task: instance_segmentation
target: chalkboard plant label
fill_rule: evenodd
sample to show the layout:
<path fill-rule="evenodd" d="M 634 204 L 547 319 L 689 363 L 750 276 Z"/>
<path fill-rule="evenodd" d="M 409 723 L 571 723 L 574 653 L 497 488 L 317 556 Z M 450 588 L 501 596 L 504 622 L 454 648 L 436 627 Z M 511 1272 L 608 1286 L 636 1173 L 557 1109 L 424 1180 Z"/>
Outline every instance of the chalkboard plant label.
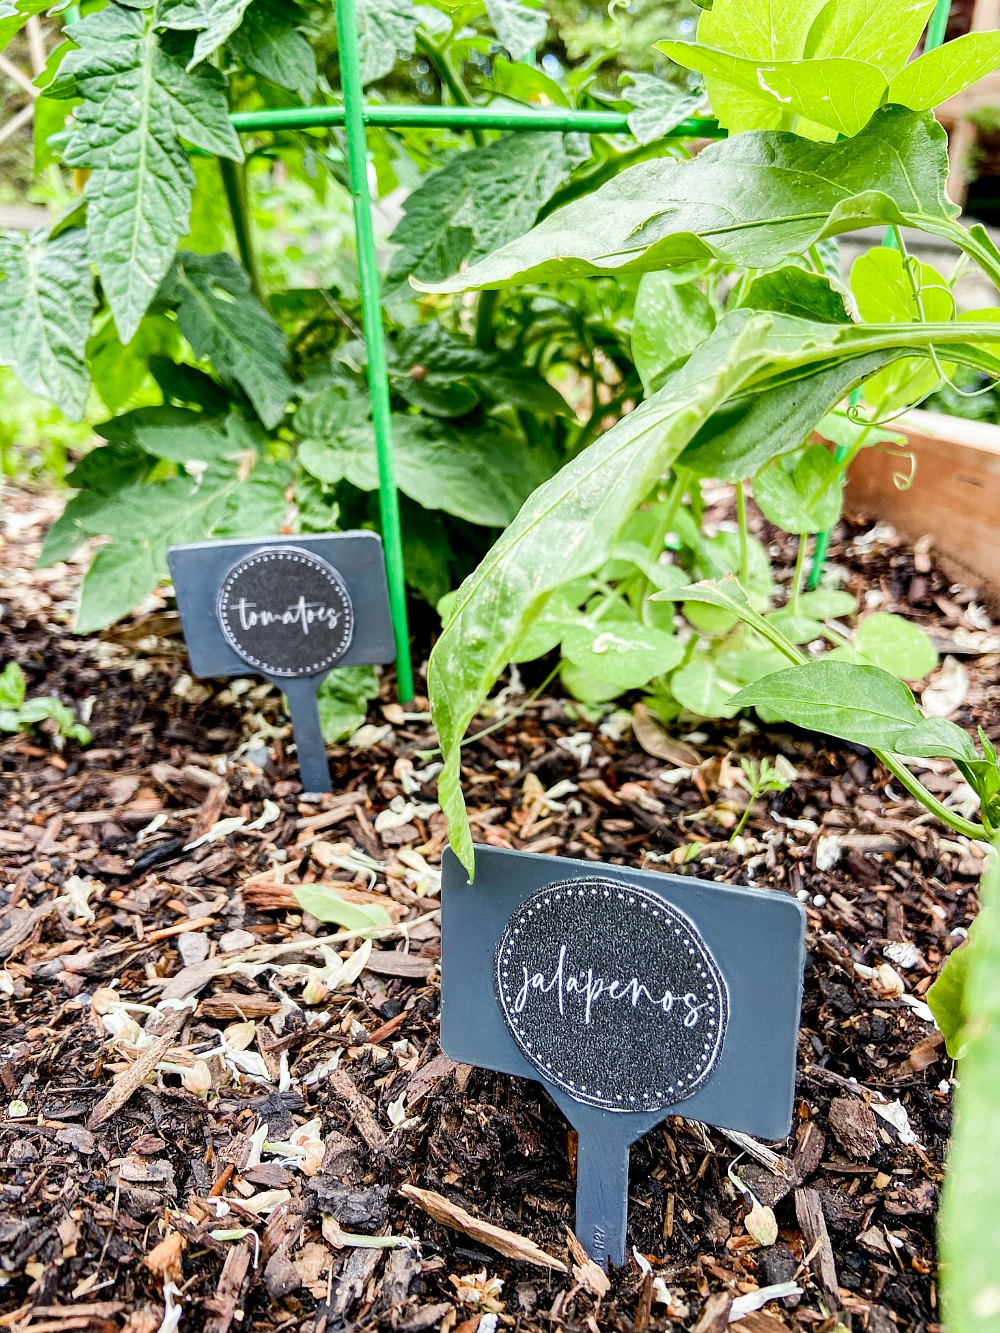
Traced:
<path fill-rule="evenodd" d="M 713 884 L 709 881 L 477 846 L 474 885 L 453 853 L 445 851 L 442 890 L 442 1045 L 452 1059 L 539 1080 L 578 1132 L 576 1234 L 597 1262 L 622 1264 L 626 1249 L 629 1147 L 671 1113 L 764 1138 L 784 1138 L 791 1124 L 804 951 L 804 913 L 798 902 L 780 893 Z"/>
<path fill-rule="evenodd" d="M 319 674 L 333 667 L 345 654 L 353 636 L 354 612 L 348 591 L 339 573 L 325 560 L 301 548 L 290 546 L 257 550 L 240 558 L 226 574 L 219 592 L 217 614 L 225 639 L 243 659 L 260 671 L 277 677 L 295 677 Z"/>
<path fill-rule="evenodd" d="M 195 676 L 234 676 L 250 669 L 281 687 L 288 699 L 304 790 L 316 792 L 330 790 L 330 777 L 316 699 L 317 688 L 331 669 L 341 666 L 390 662 L 395 656 L 381 541 L 375 533 L 355 532 L 322 535 L 197 543 L 171 548 L 168 561 Z"/>

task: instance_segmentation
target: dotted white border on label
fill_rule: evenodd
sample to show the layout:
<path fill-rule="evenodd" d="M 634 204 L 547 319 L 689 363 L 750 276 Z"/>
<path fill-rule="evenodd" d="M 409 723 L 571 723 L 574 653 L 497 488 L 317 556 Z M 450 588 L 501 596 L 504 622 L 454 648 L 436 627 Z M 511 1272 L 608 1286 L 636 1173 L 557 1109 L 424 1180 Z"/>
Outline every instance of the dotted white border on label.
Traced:
<path fill-rule="evenodd" d="M 681 911 L 651 891 L 612 880 L 588 877 L 549 884 L 525 899 L 510 917 L 497 947 L 495 961 L 495 988 L 505 1020 L 520 1049 L 541 1075 L 578 1101 L 618 1113 L 659 1111 L 666 1109 L 692 1095 L 713 1073 L 720 1057 L 728 1022 L 729 996 L 724 976 L 694 923 Z M 671 923 L 675 934 L 683 937 L 686 930 L 694 939 L 699 949 L 686 946 L 690 955 L 702 954 L 697 968 L 704 979 L 715 981 L 721 1005 L 710 1007 L 708 1025 L 715 1030 L 711 1040 L 706 1043 L 694 1074 L 646 1095 L 640 1101 L 631 1095 L 627 1106 L 598 1089 L 573 1082 L 561 1070 L 555 1069 L 532 1050 L 530 1039 L 513 1007 L 513 997 L 509 994 L 505 980 L 509 970 L 503 967 L 505 947 L 512 938 L 520 934 L 520 926 L 541 910 L 573 896 L 615 898 L 627 906 L 641 905 L 642 910 Z"/>
<path fill-rule="evenodd" d="M 216 607 L 216 617 L 226 641 L 243 660 L 269 674 L 287 678 L 298 678 L 318 673 L 335 665 L 343 656 L 352 641 L 354 629 L 354 612 L 352 600 L 342 576 L 328 561 L 298 546 L 264 547 L 240 558 L 228 571 L 219 590 Z M 236 578 L 254 565 L 271 562 L 275 560 L 289 561 L 306 565 L 321 572 L 342 595 L 346 610 L 341 634 L 337 645 L 314 664 L 295 669 L 280 667 L 264 661 L 245 650 L 236 639 L 228 623 L 228 595 Z"/>

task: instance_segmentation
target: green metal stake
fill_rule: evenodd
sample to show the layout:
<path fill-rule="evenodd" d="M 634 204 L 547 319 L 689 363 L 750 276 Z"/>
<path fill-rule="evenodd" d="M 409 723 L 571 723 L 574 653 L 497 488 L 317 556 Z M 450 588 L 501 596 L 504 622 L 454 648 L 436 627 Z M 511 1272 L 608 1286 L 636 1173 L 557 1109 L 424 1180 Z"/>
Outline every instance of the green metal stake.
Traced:
<path fill-rule="evenodd" d="M 389 595 L 397 657 L 397 687 L 400 700 L 408 703 L 413 697 L 412 667 L 408 629 L 399 504 L 394 469 L 390 404 L 380 289 L 367 170 L 367 150 L 359 51 L 356 24 L 355 0 L 336 0 L 336 15 L 350 185 L 352 193 L 364 334 L 367 352 L 367 371 L 378 464 L 381 525 L 385 552 Z"/>
<path fill-rule="evenodd" d="M 943 44 L 950 14 L 951 0 L 938 0 L 929 20 L 924 45 L 925 51 L 934 49 Z M 831 534 L 829 529 L 817 534 L 808 582 L 809 589 L 814 590 L 818 587 L 826 561 Z M 847 457 L 849 450 L 843 446 L 837 446 L 834 456 L 836 463 L 842 463 Z M 895 248 L 895 234 L 889 229 L 881 243 L 886 247 Z M 859 387 L 851 393 L 849 401 L 852 406 L 859 405 L 863 393 Z"/>
<path fill-rule="evenodd" d="M 631 134 L 626 115 L 618 112 L 584 111 L 558 108 L 373 105 L 362 105 L 362 120 L 370 126 L 502 130 Z M 275 108 L 233 113 L 230 118 L 237 132 L 296 130 L 341 126 L 347 123 L 347 109 L 346 105 Z M 713 118 L 690 118 L 676 125 L 665 138 L 725 138 L 725 132 Z"/>

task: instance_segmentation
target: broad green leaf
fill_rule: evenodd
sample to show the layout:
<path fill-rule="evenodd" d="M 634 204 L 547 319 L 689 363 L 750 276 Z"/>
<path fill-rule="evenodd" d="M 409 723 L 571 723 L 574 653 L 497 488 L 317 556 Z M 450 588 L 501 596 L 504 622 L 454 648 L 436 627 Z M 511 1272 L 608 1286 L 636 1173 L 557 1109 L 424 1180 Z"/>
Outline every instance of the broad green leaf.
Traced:
<path fill-rule="evenodd" d="M 797 455 L 786 455 L 776 460 L 756 475 L 753 480 L 754 498 L 767 519 L 789 533 L 807 535 L 832 528 L 840 517 L 842 500 L 842 472 L 830 451 L 822 445 L 809 445 Z"/>
<path fill-rule="evenodd" d="M 1000 31 L 967 32 L 933 50 L 925 52 L 890 80 L 888 100 L 920 110 L 935 108 L 1000 67 Z"/>
<path fill-rule="evenodd" d="M 715 0 L 714 5 L 699 17 L 697 40 L 701 44 L 756 61 L 769 62 L 800 59 L 804 54 L 812 25 L 827 0 L 770 0 L 765 13 L 754 3 L 743 0 Z M 707 89 L 713 112 L 727 129 L 739 131 L 762 128 L 777 128 L 782 125 L 782 110 L 762 90 L 750 91 L 734 86 L 724 79 L 712 77 L 707 80 Z"/>
<path fill-rule="evenodd" d="M 726 344 L 704 344 L 661 390 L 620 421 L 534 492 L 483 562 L 460 588 L 450 617 L 431 654 L 428 685 L 433 715 L 443 749 L 445 768 L 439 780 L 439 797 L 448 819 L 451 842 L 471 876 L 474 872 L 472 841 L 460 787 L 460 742 L 469 724 L 534 619 L 543 612 L 549 594 L 565 582 L 596 570 L 609 556 L 622 525 L 673 462 L 691 435 L 753 370 L 769 321 L 763 315 Z"/>
<path fill-rule="evenodd" d="M 85 577 L 75 627 L 77 633 L 89 633 L 103 629 L 135 608 L 167 576 L 166 551 L 170 545 L 210 538 L 232 516 L 231 501 L 247 485 L 234 468 L 210 466 L 196 477 L 178 476 L 152 484 L 133 484 L 106 496 L 87 492 L 70 502 L 77 536 L 108 535 L 113 540 L 99 549 Z"/>
<path fill-rule="evenodd" d="M 366 931 L 392 926 L 392 918 L 385 908 L 378 904 L 349 902 L 328 885 L 311 885 L 295 886 L 293 893 L 300 907 L 321 921 L 336 924 L 351 931 Z"/>
<path fill-rule="evenodd" d="M 378 696 L 379 682 L 375 668 L 370 666 L 340 667 L 330 672 L 320 685 L 317 696 L 321 727 L 325 743 L 335 744 L 349 737 L 363 725 L 367 716 L 369 702 Z"/>
<path fill-rule="evenodd" d="M 448 533 L 440 514 L 429 511 L 401 496 L 401 511 L 403 556 L 406 582 L 432 606 L 436 606 L 451 588 L 450 568 L 452 552 Z"/>
<path fill-rule="evenodd" d="M 742 134 L 711 146 L 690 161 L 656 158 L 631 167 L 586 197 L 557 210 L 528 232 L 446 282 L 432 282 L 421 269 L 418 288 L 453 292 L 519 283 L 654 270 L 687 264 L 707 256 L 750 268 L 771 268 L 823 238 L 861 227 L 893 223 L 947 231 L 958 210 L 946 197 L 947 143 L 945 133 L 931 116 L 885 106 L 855 138 L 832 144 L 811 142 L 789 134 L 768 132 Z M 438 272 L 448 266 L 439 252 Z M 430 213 L 420 227 L 432 226 Z"/>
<path fill-rule="evenodd" d="M 946 280 L 930 264 L 918 263 L 915 270 L 920 289 L 922 311 L 918 307 L 900 252 L 896 249 L 882 246 L 873 248 L 858 258 L 852 266 L 850 282 L 860 315 L 868 323 L 912 322 L 920 320 L 943 322 L 953 318 L 955 304 Z M 937 368 L 925 358 L 904 358 L 865 384 L 865 399 L 877 416 L 886 416 L 918 402 L 935 388 L 940 378 Z"/>
<path fill-rule="evenodd" d="M 189 30 L 197 33 L 193 54 L 188 64 L 189 70 L 211 55 L 240 25 L 250 0 L 159 0 L 158 17 L 162 25 L 174 30 Z"/>
<path fill-rule="evenodd" d="M 9 662 L 0 675 L 0 708 L 18 710 L 25 700 L 27 687 L 26 678 L 22 668 L 15 662 Z"/>
<path fill-rule="evenodd" d="M 947 1166 L 940 1221 L 943 1314 L 946 1326 L 957 1331 L 992 1333 L 997 1324 L 998 1276 L 994 1221 L 1000 1210 L 1000 1173 L 995 1168 L 994 1146 L 1000 1139 L 1000 987 L 996 984 L 1000 969 L 1000 855 L 992 851 L 981 884 L 981 905 L 964 988 L 964 1007 L 969 1019 L 964 1028 L 965 1042 L 955 1100 L 955 1122 Z"/>
<path fill-rule="evenodd" d="M 289 465 L 264 458 L 258 462 L 249 475 L 229 493 L 224 511 L 213 525 L 211 535 L 216 538 L 260 537 L 282 530 L 289 514 L 289 505 L 285 495 L 291 476 Z"/>
<path fill-rule="evenodd" d="M 563 685 L 575 699 L 587 704 L 601 704 L 616 698 L 620 691 L 617 685 L 601 678 L 592 676 L 571 662 L 565 660 L 560 667 L 560 678 Z"/>
<path fill-rule="evenodd" d="M 540 615 L 532 621 L 512 651 L 511 661 L 519 664 L 537 659 L 557 647 L 564 636 L 580 618 L 581 613 L 578 608 L 578 601 L 569 597 L 564 589 L 560 589 L 548 599 Z"/>
<path fill-rule="evenodd" d="M 853 595 L 843 590 L 822 587 L 801 594 L 799 600 L 800 609 L 806 614 L 820 619 L 837 618 L 853 615 L 857 608 L 857 600 Z"/>
<path fill-rule="evenodd" d="M 101 436 L 123 449 L 136 448 L 153 457 L 180 464 L 221 462 L 236 459 L 241 451 L 239 442 L 233 439 L 220 422 L 206 419 L 201 412 L 170 406 L 157 406 L 136 409 L 111 419 L 96 428 Z M 73 475 L 78 484 L 84 484 L 84 477 Z"/>
<path fill-rule="evenodd" d="M 249 70 L 281 87 L 294 91 L 307 104 L 315 91 L 317 76 L 316 57 L 308 40 L 298 27 L 298 12 L 284 0 L 253 0 L 240 26 L 230 37 L 229 50 Z"/>
<path fill-rule="evenodd" d="M 752 476 L 774 456 L 794 450 L 808 441 L 817 422 L 854 388 L 876 372 L 917 354 L 928 358 L 932 344 L 954 361 L 973 366 L 995 376 L 1000 375 L 1000 362 L 983 349 L 1000 341 L 1000 323 L 986 320 L 976 323 L 976 332 L 959 320 L 940 324 L 879 325 L 833 325 L 774 314 L 768 340 L 769 358 L 760 373 L 700 433 L 687 449 L 681 464 L 698 475 L 730 480 Z M 729 339 L 750 311 L 735 310 L 723 318 L 712 338 Z"/>
<path fill-rule="evenodd" d="M 765 677 L 740 692 L 733 701 L 738 707 L 763 706 L 794 725 L 874 749 L 892 750 L 898 736 L 909 727 L 920 722 L 922 717 L 907 686 L 888 672 L 873 666 L 858 666 L 823 658 L 808 661 Z"/>
<path fill-rule="evenodd" d="M 632 355 L 645 391 L 650 394 L 661 386 L 669 372 L 712 332 L 716 322 L 715 311 L 707 297 L 694 283 L 678 284 L 671 281 L 669 275 L 650 273 L 641 277 L 636 296 L 632 336 Z"/>
<path fill-rule="evenodd" d="M 964 1033 L 969 1017 L 966 1007 L 970 964 L 975 956 L 978 917 L 970 926 L 966 942 L 953 950 L 946 958 L 939 974 L 926 993 L 926 1001 L 943 1036 L 948 1054 L 953 1059 L 959 1059 L 965 1050 Z"/>
<path fill-rule="evenodd" d="M 493 57 L 490 81 L 493 87 L 499 94 L 525 103 L 569 108 L 571 104 L 564 87 L 537 65 L 532 66 L 520 61 L 507 60 L 501 54 Z"/>
<path fill-rule="evenodd" d="M 404 329 L 397 336 L 390 350 L 390 373 L 394 388 L 410 401 L 428 410 L 448 415 L 461 415 L 465 409 L 461 395 L 471 395 L 471 407 L 483 396 L 502 403 L 552 415 L 572 416 L 572 411 L 559 393 L 549 385 L 536 368 L 518 362 L 513 354 L 480 349 L 469 342 L 450 333 L 436 321 Z M 444 403 L 459 404 L 454 411 L 444 411 Z"/>
<path fill-rule="evenodd" d="M 156 587 L 165 576 L 165 544 L 157 540 L 140 536 L 132 540 L 125 539 L 111 542 L 98 550 L 84 577 L 74 628 L 78 634 L 88 634 L 108 627 L 138 606 Z"/>
<path fill-rule="evenodd" d="M 410 275 L 430 284 L 454 272 L 462 262 L 473 263 L 527 230 L 535 221 L 540 209 L 588 153 L 587 140 L 581 136 L 540 133 L 511 133 L 496 141 L 453 157 L 446 166 L 431 174 L 404 202 L 404 214 L 391 239 L 397 247 L 390 264 L 390 283 L 405 283 Z"/>
<path fill-rule="evenodd" d="M 809 57 L 840 56 L 867 62 L 890 76 L 903 69 L 919 40 L 937 0 L 835 0 L 824 4 L 810 26 L 803 54 Z"/>
<path fill-rule="evenodd" d="M 271 429 L 280 423 L 294 388 L 284 369 L 288 354 L 283 332 L 251 292 L 249 278 L 237 262 L 227 254 L 203 255 L 180 251 L 161 290 L 160 298 L 176 307 L 179 326 L 198 356 L 207 358 L 220 376 L 243 387 L 264 425 Z"/>
<path fill-rule="evenodd" d="M 546 36 L 548 17 L 546 12 L 536 0 L 485 0 L 486 9 L 489 20 L 500 42 L 508 51 L 513 61 L 523 60 L 537 46 L 544 42 Z"/>
<path fill-rule="evenodd" d="M 792 644 L 804 644 L 820 638 L 823 632 L 822 623 L 788 606 L 770 613 L 765 617 L 772 628 L 778 629 Z"/>
<path fill-rule="evenodd" d="M 79 420 L 86 405 L 89 383 L 85 351 L 95 299 L 93 274 L 86 248 L 86 233 L 74 228 L 50 239 L 40 232 L 0 234 L 0 363 L 11 367 L 24 387 L 53 401 L 70 419 Z"/>
<path fill-rule="evenodd" d="M 971 737 L 959 726 L 943 718 L 929 717 L 901 734 L 895 745 L 896 753 L 908 756 L 949 758 L 957 762 L 980 760 Z"/>
<path fill-rule="evenodd" d="M 699 20 L 697 43 L 745 59 L 752 64 L 772 65 L 776 62 L 808 62 L 822 68 L 828 59 L 860 62 L 868 71 L 859 81 L 860 98 L 870 98 L 872 83 L 884 94 L 884 79 L 903 67 L 919 38 L 934 0 L 785 0 L 771 0 L 766 7 L 740 0 L 717 0 Z M 791 118 L 783 104 L 770 94 L 771 81 L 765 77 L 761 84 L 733 83 L 720 71 L 708 79 L 709 97 L 717 117 L 731 131 L 787 127 Z M 815 126 L 801 122 L 795 127 L 799 133 L 815 133 Z"/>
<path fill-rule="evenodd" d="M 400 491 L 428 509 L 440 509 L 477 524 L 498 527 L 506 526 L 531 491 L 549 472 L 547 455 L 493 424 L 461 429 L 431 417 L 394 414 L 392 423 L 396 478 Z M 304 404 L 295 421 L 302 438 L 298 459 L 306 470 L 329 486 L 343 479 L 362 490 L 372 491 L 378 488 L 377 460 L 368 402 L 346 401 L 336 390 L 327 390 Z"/>
<path fill-rule="evenodd" d="M 833 285 L 829 278 L 809 271 L 797 265 L 789 264 L 755 276 L 740 293 L 739 305 L 752 308 L 832 323 L 846 323 L 850 318 L 842 292 Z"/>
<path fill-rule="evenodd" d="M 182 337 L 176 322 L 163 315 L 146 315 L 129 345 L 122 345 L 113 322 L 109 317 L 91 338 L 87 346 L 87 355 L 94 387 L 110 412 L 120 412 L 133 405 L 145 386 L 150 384 L 150 359 L 155 355 L 180 358 Z"/>
<path fill-rule="evenodd" d="M 920 627 L 900 616 L 883 612 L 876 612 L 865 617 L 858 625 L 854 634 L 854 647 L 876 666 L 904 680 L 920 680 L 937 665 L 938 655 L 928 635 Z"/>
<path fill-rule="evenodd" d="M 52 6 L 54 0 L 0 0 L 0 53 L 4 50 L 13 38 L 26 24 L 28 19 L 43 12 Z"/>
<path fill-rule="evenodd" d="M 408 59 L 414 55 L 417 29 L 421 23 L 419 10 L 412 0 L 357 0 L 355 5 L 362 83 L 368 84 L 389 74 L 399 58 Z"/>
<path fill-rule="evenodd" d="M 684 589 L 683 594 L 686 600 L 721 608 L 758 633 L 770 644 L 782 652 L 788 660 L 799 663 L 806 660 L 796 647 L 792 644 L 751 605 L 746 592 L 735 575 L 731 574 L 722 579 L 695 583 Z M 652 600 L 657 601 L 673 595 L 668 593 L 653 594 Z"/>
<path fill-rule="evenodd" d="M 737 685 L 722 674 L 719 662 L 712 658 L 696 655 L 670 677 L 670 691 L 674 697 L 687 711 L 706 718 L 719 718 L 732 716 L 730 704 L 737 691 Z"/>
<path fill-rule="evenodd" d="M 837 133 L 850 137 L 860 132 L 884 99 L 886 83 L 878 68 L 863 61 L 834 57 L 781 61 L 765 61 L 737 56 L 715 48 L 678 41 L 657 42 L 656 48 L 679 64 L 704 75 L 710 90 L 721 82 L 742 93 L 747 101 L 770 103 L 776 116 L 754 114 L 748 125 L 744 98 L 737 118 L 721 115 L 713 99 L 713 106 L 721 122 L 732 131 L 783 125 L 792 128 L 791 117 L 803 118 L 812 124 L 794 127 L 811 138 L 832 137 Z"/>
<path fill-rule="evenodd" d="M 181 139 L 209 152 L 240 160 L 243 152 L 229 119 L 224 83 L 218 71 L 207 65 L 188 73 L 182 53 L 169 54 L 155 30 L 155 11 L 110 5 L 71 25 L 69 34 L 79 47 L 65 58 L 48 95 L 83 98 L 74 115 L 64 153 L 65 164 L 90 170 L 85 190 L 90 251 L 122 341 L 129 342 L 171 263 L 177 243 L 187 230 L 194 176 Z"/>
<path fill-rule="evenodd" d="M 671 633 L 632 621 L 605 621 L 582 617 L 562 638 L 562 650 L 564 657 L 589 675 L 612 684 L 621 692 L 643 686 L 655 677 L 671 670 L 681 661 L 685 650 L 679 640 Z"/>
<path fill-rule="evenodd" d="M 647 144 L 663 138 L 679 124 L 698 110 L 705 100 L 705 90 L 688 91 L 648 73 L 631 72 L 627 75 L 628 83 L 622 94 L 632 108 L 628 115 L 629 129 L 639 144 Z"/>

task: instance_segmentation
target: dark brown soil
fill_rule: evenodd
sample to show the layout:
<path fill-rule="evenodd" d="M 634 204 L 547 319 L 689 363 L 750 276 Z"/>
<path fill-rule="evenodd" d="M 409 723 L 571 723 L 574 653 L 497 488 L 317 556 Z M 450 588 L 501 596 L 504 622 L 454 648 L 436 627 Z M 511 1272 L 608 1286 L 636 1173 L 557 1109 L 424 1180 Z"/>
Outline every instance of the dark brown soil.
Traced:
<path fill-rule="evenodd" d="M 181 1330 L 483 1329 L 586 1329 L 726 1328 L 730 1299 L 791 1279 L 803 1290 L 731 1325 L 748 1333 L 809 1329 L 936 1329 L 934 1223 L 950 1114 L 951 1066 L 920 998 L 974 913 L 980 849 L 941 829 L 894 789 L 867 752 L 737 723 L 699 728 L 671 758 L 646 754 L 626 727 L 589 724 L 561 699 L 545 698 L 465 752 L 475 836 L 494 845 L 668 869 L 798 895 L 808 909 L 809 939 L 795 1131 L 769 1168 L 717 1131 L 673 1118 L 633 1151 L 630 1238 L 652 1272 L 630 1262 L 601 1297 L 586 1269 L 569 1276 L 505 1258 L 459 1230 L 446 1229 L 399 1191 L 407 1183 L 429 1190 L 569 1262 L 574 1136 L 537 1086 L 449 1063 L 437 1045 L 437 864 L 446 837 L 424 751 L 435 744 L 423 700 L 401 711 L 388 675 L 365 744 L 331 751 L 336 793 L 312 804 L 301 801 L 278 694 L 264 687 L 191 682 L 173 614 L 156 606 L 103 639 L 74 639 L 68 626 L 79 569 L 33 570 L 41 528 L 56 510 L 48 497 L 9 495 L 0 663 L 19 661 L 33 694 L 51 693 L 90 713 L 93 745 L 58 749 L 46 731 L 0 739 L 6 817 L 0 832 L 0 1328 L 170 1331 L 164 1311 L 179 1304 Z M 951 716 L 996 734 L 998 640 L 972 598 L 887 534 L 844 526 L 832 555 L 883 610 L 907 606 L 968 676 Z M 291 889 L 316 880 L 378 898 L 413 929 L 380 942 L 359 979 L 325 993 L 317 970 L 336 961 L 324 938 L 338 929 L 302 915 Z M 727 839 L 746 801 L 735 756 L 781 755 L 795 764 L 797 781 L 760 802 L 736 846 Z M 762 1248 L 743 1225 L 750 1205 L 729 1172 L 775 1213 L 778 1241 Z M 341 1247 L 342 1233 L 411 1237 L 413 1249 Z M 288 1143 L 303 1125 L 309 1157 L 258 1146 L 264 1123 L 269 1144 Z M 940 795 L 952 791 L 952 778 L 931 768 L 923 776 Z M 416 804 L 398 821 L 374 821 L 392 802 Z"/>

